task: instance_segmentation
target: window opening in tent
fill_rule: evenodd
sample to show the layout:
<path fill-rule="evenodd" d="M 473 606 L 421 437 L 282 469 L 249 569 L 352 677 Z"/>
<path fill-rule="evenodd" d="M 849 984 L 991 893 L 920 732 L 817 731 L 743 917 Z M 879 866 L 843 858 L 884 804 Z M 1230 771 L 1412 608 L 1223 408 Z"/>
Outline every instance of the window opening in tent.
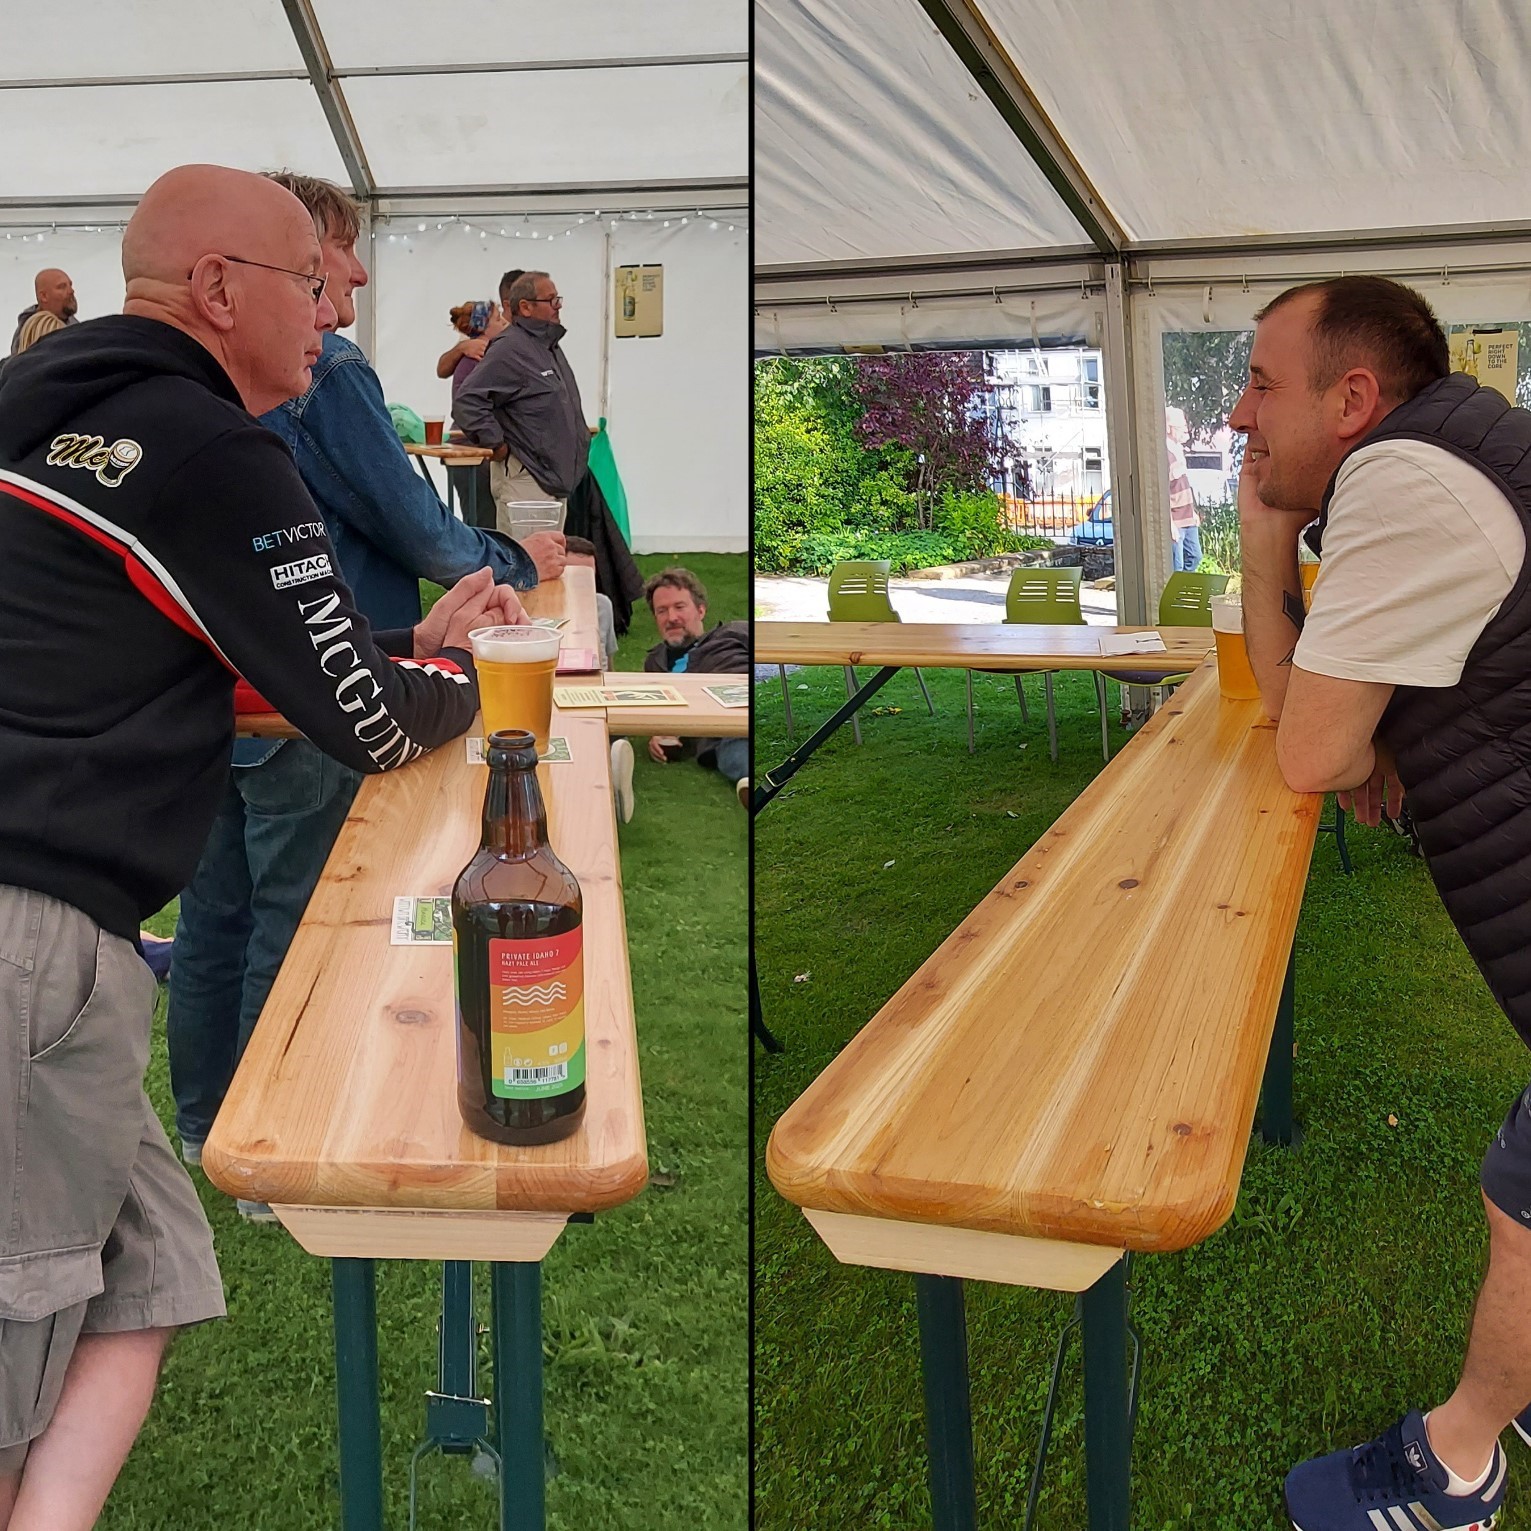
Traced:
<path fill-rule="evenodd" d="M 1247 382 L 1253 330 L 1205 331 L 1165 333 L 1161 347 L 1165 406 L 1166 472 L 1161 491 L 1169 498 L 1166 513 L 1155 521 L 1173 537 L 1172 522 L 1194 515 L 1194 537 L 1181 537 L 1180 556 L 1187 566 L 1204 572 L 1239 573 L 1241 568 L 1236 494 L 1244 440 L 1227 426 L 1228 419 Z"/>

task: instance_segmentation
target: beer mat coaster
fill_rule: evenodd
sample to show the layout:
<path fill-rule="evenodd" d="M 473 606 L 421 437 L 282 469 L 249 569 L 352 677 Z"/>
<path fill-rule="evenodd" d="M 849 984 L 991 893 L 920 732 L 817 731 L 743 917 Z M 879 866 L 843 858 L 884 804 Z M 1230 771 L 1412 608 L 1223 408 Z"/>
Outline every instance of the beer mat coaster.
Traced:
<path fill-rule="evenodd" d="M 539 764 L 571 763 L 572 755 L 568 738 L 561 736 L 550 737 L 548 751 L 539 756 Z M 483 739 L 477 736 L 469 736 L 465 739 L 467 764 L 480 765 L 484 764 Z"/>
<path fill-rule="evenodd" d="M 726 709 L 746 708 L 749 704 L 749 687 L 746 682 L 703 687 L 704 693 Z"/>
<path fill-rule="evenodd" d="M 533 620 L 531 624 L 554 631 L 560 630 L 567 625 L 569 618 L 541 618 Z"/>
<path fill-rule="evenodd" d="M 560 648 L 555 674 L 584 674 L 598 672 L 602 669 L 599 655 L 595 649 L 587 648 Z"/>
<path fill-rule="evenodd" d="M 1100 651 L 1103 656 L 1166 652 L 1166 646 L 1161 636 L 1156 631 L 1124 634 L 1104 634 L 1100 639 Z"/>
<path fill-rule="evenodd" d="M 626 707 L 689 706 L 687 700 L 674 687 L 636 684 L 629 686 L 610 686 L 556 687 L 554 693 L 555 705 L 565 709 Z"/>
<path fill-rule="evenodd" d="M 391 933 L 391 945 L 452 944 L 451 898 L 447 896 L 412 896 L 403 895 L 395 897 Z"/>

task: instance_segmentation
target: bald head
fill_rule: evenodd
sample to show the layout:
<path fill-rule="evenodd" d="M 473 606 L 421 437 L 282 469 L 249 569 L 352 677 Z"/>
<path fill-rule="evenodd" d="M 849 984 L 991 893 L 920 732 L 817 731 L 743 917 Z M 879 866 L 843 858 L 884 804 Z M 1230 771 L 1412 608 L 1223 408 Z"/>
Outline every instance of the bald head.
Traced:
<path fill-rule="evenodd" d="M 65 319 L 72 318 L 78 309 L 71 280 L 65 272 L 56 268 L 47 268 L 37 273 L 34 280 L 34 291 L 38 307 Z"/>
<path fill-rule="evenodd" d="M 203 255 L 233 253 L 250 260 L 297 265 L 295 258 L 311 245 L 317 260 L 317 244 L 310 215 L 295 196 L 258 174 L 209 165 L 186 165 L 165 173 L 145 192 L 123 235 L 122 262 L 131 302 L 135 283 L 185 284 L 188 273 Z"/>
<path fill-rule="evenodd" d="M 310 214 L 293 194 L 261 175 L 210 165 L 187 165 L 168 171 L 148 188 L 123 233 L 122 258 L 127 287 L 125 314 L 159 320 L 183 330 L 213 353 L 240 392 L 247 408 L 257 415 L 307 390 L 310 367 L 320 352 L 320 329 L 334 327 L 334 310 L 328 298 L 314 299 L 322 256 Z"/>

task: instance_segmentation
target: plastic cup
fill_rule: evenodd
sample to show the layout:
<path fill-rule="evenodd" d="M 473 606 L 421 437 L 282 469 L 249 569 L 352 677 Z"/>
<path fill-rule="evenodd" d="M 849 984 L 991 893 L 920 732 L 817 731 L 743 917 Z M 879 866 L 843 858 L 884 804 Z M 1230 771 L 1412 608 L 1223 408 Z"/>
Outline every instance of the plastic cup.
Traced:
<path fill-rule="evenodd" d="M 443 443 L 444 417 L 424 417 L 423 421 L 426 441 L 427 445 L 439 446 Z"/>
<path fill-rule="evenodd" d="M 540 755 L 548 750 L 554 681 L 560 644 L 559 633 L 535 626 L 498 626 L 474 630 L 469 634 L 478 678 L 484 738 L 498 731 L 523 729 L 533 734 Z"/>
<path fill-rule="evenodd" d="M 1211 600 L 1211 612 L 1217 658 L 1220 692 L 1227 699 L 1254 700 L 1259 698 L 1260 692 L 1249 662 L 1243 627 L 1241 596 L 1236 595 L 1214 595 Z"/>
<path fill-rule="evenodd" d="M 1310 608 L 1313 588 L 1321 567 L 1319 561 L 1301 561 L 1298 566 L 1298 570 L 1303 593 L 1305 608 Z"/>
<path fill-rule="evenodd" d="M 555 532 L 561 530 L 564 519 L 564 506 L 557 501 L 552 500 L 512 501 L 505 507 L 510 525 L 510 534 L 514 540 L 523 541 L 525 537 L 540 533 Z"/>

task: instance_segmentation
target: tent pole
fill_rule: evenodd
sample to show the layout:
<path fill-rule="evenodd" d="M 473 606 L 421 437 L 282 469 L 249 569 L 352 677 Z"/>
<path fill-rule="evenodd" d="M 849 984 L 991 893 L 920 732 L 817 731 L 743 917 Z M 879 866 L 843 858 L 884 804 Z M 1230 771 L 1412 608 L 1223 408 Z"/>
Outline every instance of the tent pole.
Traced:
<path fill-rule="evenodd" d="M 613 254 L 614 234 L 610 227 L 602 229 L 603 239 L 602 335 L 600 358 L 599 408 L 598 419 L 609 418 L 610 371 L 612 335 L 613 273 Z"/>
<path fill-rule="evenodd" d="M 1157 484 L 1157 476 L 1142 472 L 1138 457 L 1138 393 L 1132 330 L 1132 302 L 1122 261 L 1106 261 L 1105 278 L 1103 371 L 1115 538 L 1115 565 L 1118 620 L 1125 624 L 1149 624 L 1150 534 L 1156 523 L 1149 511 L 1152 486 Z"/>
<path fill-rule="evenodd" d="M 356 291 L 356 342 L 371 363 L 376 367 L 376 345 L 377 341 L 375 288 L 377 281 L 375 208 L 371 202 L 363 202 L 361 212 L 361 226 L 357 241 L 360 256 L 368 273 L 368 284 Z"/>

